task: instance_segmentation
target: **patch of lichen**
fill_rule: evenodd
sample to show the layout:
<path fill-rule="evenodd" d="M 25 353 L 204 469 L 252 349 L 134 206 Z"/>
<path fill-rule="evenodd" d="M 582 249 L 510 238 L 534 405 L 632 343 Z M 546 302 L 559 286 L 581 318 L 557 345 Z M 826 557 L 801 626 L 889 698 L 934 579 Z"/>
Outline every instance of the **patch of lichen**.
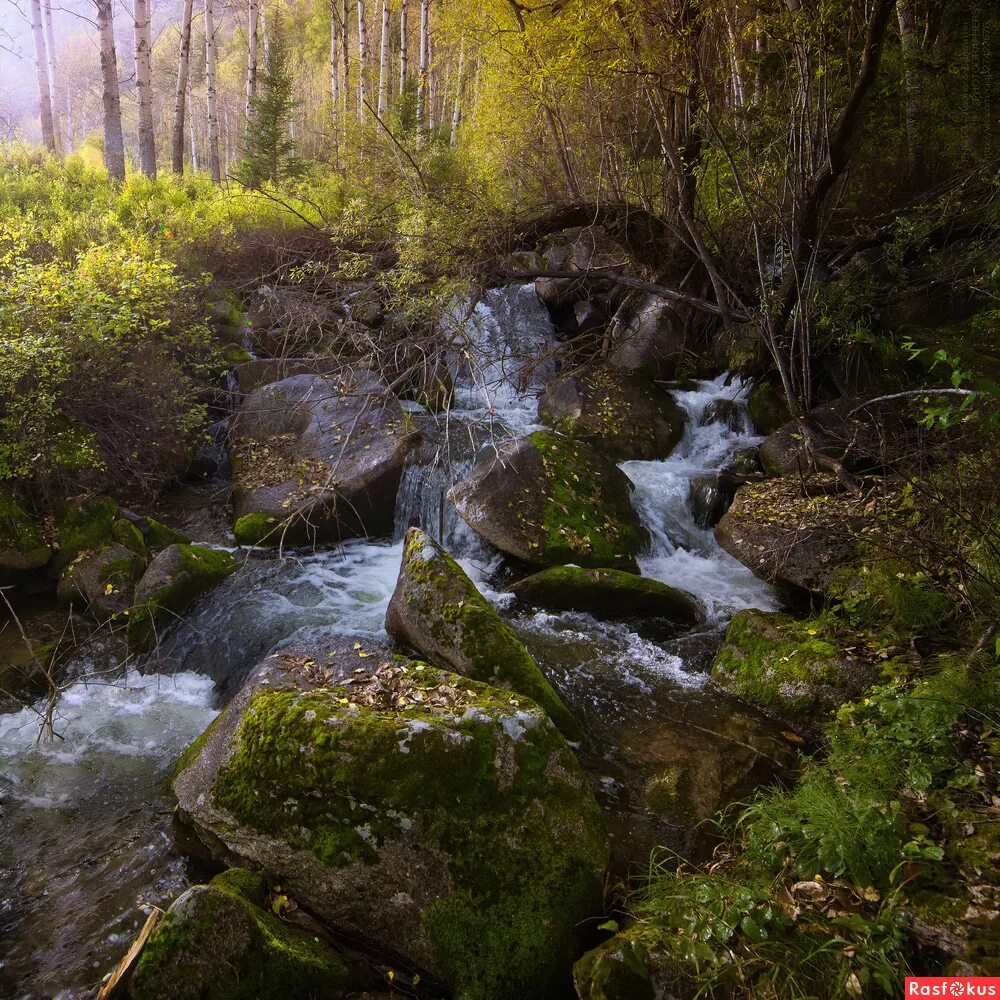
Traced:
<path fill-rule="evenodd" d="M 620 506 L 608 498 L 594 475 L 588 456 L 582 452 L 582 446 L 571 439 L 546 432 L 536 432 L 530 436 L 543 465 L 545 498 L 542 509 L 541 537 L 538 543 L 540 560 L 549 563 L 573 563 L 601 567 L 631 568 L 641 545 L 641 538 L 631 509 L 614 509 Z"/>
<path fill-rule="evenodd" d="M 567 738 L 575 740 L 580 738 L 579 726 L 518 636 L 483 596 L 454 559 L 420 532 L 411 531 L 404 552 L 405 575 L 419 586 L 420 614 L 431 627 L 440 620 L 446 624 L 447 638 L 458 645 L 466 662 L 468 675 L 476 680 L 511 690 L 531 698 L 545 711 Z"/>
<path fill-rule="evenodd" d="M 189 608 L 195 600 L 235 571 L 239 563 L 230 553 L 196 545 L 179 545 L 180 566 L 167 583 L 141 604 L 131 608 L 127 630 L 129 645 L 135 652 L 147 649 L 153 641 L 157 631 Z"/>
<path fill-rule="evenodd" d="M 7 549 L 12 550 L 20 556 L 27 565 L 36 566 L 44 565 L 50 554 L 50 549 L 28 513 L 13 497 L 8 491 L 0 489 L 0 550 Z"/>
<path fill-rule="evenodd" d="M 832 707 L 837 700 L 843 701 L 859 693 L 853 688 L 855 675 L 865 674 L 867 663 L 852 649 L 843 648 L 823 617 L 802 621 L 787 615 L 748 610 L 734 616 L 726 633 L 725 641 L 713 664 L 711 677 L 732 693 L 752 703 L 789 716 L 809 715 Z"/>
<path fill-rule="evenodd" d="M 215 877 L 209 885 L 189 890 L 181 905 L 173 907 L 146 943 L 130 990 L 134 1000 L 169 996 L 178 1000 L 259 1000 L 264 997 L 287 997 L 293 1000 L 307 1000 L 339 994 L 347 984 L 347 970 L 336 952 L 307 932 L 289 925 L 266 909 L 268 892 L 263 876 L 236 868 Z"/>
<path fill-rule="evenodd" d="M 232 756 L 218 775 L 212 793 L 215 802 L 243 824 L 281 838 L 294 847 L 309 850 L 334 869 L 359 860 L 374 861 L 382 845 L 419 836 L 419 843 L 446 853 L 454 892 L 426 912 L 426 925 L 457 996 L 472 998 L 551 995 L 551 983 L 572 959 L 578 920 L 599 908 L 607 845 L 603 818 L 575 758 L 558 732 L 546 724 L 536 708 L 472 680 L 414 667 L 414 681 L 429 692 L 445 681 L 461 690 L 463 702 L 445 709 L 410 707 L 403 713 L 351 704 L 352 688 L 335 688 L 304 693 L 263 691 L 254 696 L 241 724 Z M 512 754 L 502 753 L 498 738 L 505 725 L 521 729 Z"/>

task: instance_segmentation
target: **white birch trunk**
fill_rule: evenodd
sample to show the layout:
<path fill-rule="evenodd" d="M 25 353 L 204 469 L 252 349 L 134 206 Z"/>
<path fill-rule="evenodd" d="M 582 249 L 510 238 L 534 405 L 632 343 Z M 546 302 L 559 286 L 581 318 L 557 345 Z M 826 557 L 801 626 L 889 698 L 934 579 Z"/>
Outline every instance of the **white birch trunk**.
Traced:
<path fill-rule="evenodd" d="M 248 0 L 248 21 L 247 66 L 245 116 L 247 125 L 249 129 L 252 115 L 253 104 L 257 91 L 258 63 L 258 40 L 259 6 L 258 0 Z"/>
<path fill-rule="evenodd" d="M 53 124 L 53 117 L 49 76 L 49 70 L 43 26 L 40 0 L 31 0 L 30 10 L 31 26 L 34 39 L 36 58 L 36 70 L 40 124 L 43 144 L 52 155 L 57 154 Z"/>
<path fill-rule="evenodd" d="M 450 146 L 455 149 L 457 143 L 457 137 L 462 115 L 462 91 L 464 64 L 465 40 L 463 35 L 460 42 L 460 49 L 455 90 L 455 97 L 451 123 Z"/>
<path fill-rule="evenodd" d="M 377 110 L 379 118 L 383 118 L 387 110 L 389 85 L 390 67 L 389 55 L 390 13 L 388 0 L 382 0 L 381 32 L 380 41 L 380 68 Z"/>
<path fill-rule="evenodd" d="M 429 47 L 429 14 L 430 0 L 421 0 L 420 25 L 420 30 L 418 52 L 418 77 L 416 119 L 417 138 L 418 144 L 422 144 L 426 137 L 427 99 L 427 82 Z"/>
<path fill-rule="evenodd" d="M 172 169 L 175 174 L 182 175 L 184 168 L 184 134 L 185 102 L 189 87 L 189 69 L 193 7 L 193 0 L 184 0 L 179 53 L 177 81 L 175 93 L 174 119 L 172 137 Z M 192 141 L 192 162 L 195 160 Z"/>
<path fill-rule="evenodd" d="M 400 27 L 400 63 L 399 92 L 402 96 L 406 88 L 408 67 L 408 0 L 401 0 Z"/>
<path fill-rule="evenodd" d="M 219 140 L 219 127 L 216 82 L 217 51 L 215 34 L 216 30 L 214 0 L 205 0 L 204 10 L 205 16 L 206 74 L 206 105 L 210 171 L 213 182 L 221 183 L 221 170 Z"/>
<path fill-rule="evenodd" d="M 125 160 L 118 78 L 117 58 L 114 33 L 112 0 L 95 0 L 100 43 L 100 57 L 102 80 L 102 92 L 105 165 L 111 180 L 123 180 L 125 176 Z"/>
<path fill-rule="evenodd" d="M 66 105 L 60 78 L 58 72 L 57 59 L 53 27 L 51 4 L 50 0 L 44 0 L 43 6 L 48 63 L 53 126 L 53 136 L 57 152 L 61 153 L 65 152 L 61 123 L 61 118 Z"/>
<path fill-rule="evenodd" d="M 367 99 L 366 82 L 366 72 L 368 61 L 368 43 L 365 10 L 365 0 L 357 0 L 359 33 L 358 46 L 359 62 L 358 85 L 358 110 L 359 120 L 363 122 L 366 116 L 366 103 Z"/>
<path fill-rule="evenodd" d="M 150 11 L 149 0 L 134 0 L 133 12 L 135 47 L 136 84 L 138 103 L 138 122 L 139 162 L 142 173 L 151 178 L 156 178 L 155 132 L 153 123 L 150 26 Z"/>

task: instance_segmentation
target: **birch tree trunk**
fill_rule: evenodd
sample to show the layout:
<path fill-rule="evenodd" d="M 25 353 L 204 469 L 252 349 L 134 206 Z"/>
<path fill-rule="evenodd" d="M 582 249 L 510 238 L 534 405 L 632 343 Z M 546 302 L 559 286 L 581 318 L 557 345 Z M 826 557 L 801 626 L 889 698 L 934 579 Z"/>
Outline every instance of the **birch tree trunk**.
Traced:
<path fill-rule="evenodd" d="M 53 135 L 56 148 L 59 153 L 67 152 L 64 145 L 61 124 L 61 116 L 66 107 L 63 90 L 58 72 L 56 50 L 54 36 L 51 4 L 50 0 L 44 0 L 43 7 L 48 63 L 53 126 Z"/>
<path fill-rule="evenodd" d="M 450 146 L 455 149 L 457 143 L 457 137 L 462 115 L 462 91 L 464 64 L 465 40 L 463 35 L 460 42 L 459 58 L 455 88 L 455 97 L 451 125 Z"/>
<path fill-rule="evenodd" d="M 257 88 L 258 38 L 259 7 L 258 0 L 248 0 L 248 28 L 247 61 L 245 116 L 248 128 L 250 125 L 253 102 L 256 96 Z"/>
<path fill-rule="evenodd" d="M 426 129 L 427 79 L 429 48 L 429 14 L 430 0 L 421 0 L 420 25 L 420 30 L 418 52 L 418 84 L 417 91 L 416 124 L 418 145 L 423 143 L 426 137 Z"/>
<path fill-rule="evenodd" d="M 383 118 L 387 110 L 390 72 L 389 61 L 389 55 L 390 13 L 388 0 L 382 0 L 381 32 L 380 41 L 380 67 L 377 110 L 379 118 Z"/>
<path fill-rule="evenodd" d="M 358 83 L 358 112 L 359 120 L 363 122 L 365 118 L 367 96 L 366 87 L 366 72 L 368 61 L 368 44 L 365 14 L 365 0 L 357 0 L 359 34 L 358 43 L 359 66 Z"/>
<path fill-rule="evenodd" d="M 332 109 L 332 114 L 335 122 L 338 116 L 340 100 L 340 68 L 338 46 L 339 27 L 337 6 L 335 0 L 331 5 L 330 54 L 330 81 Z"/>
<path fill-rule="evenodd" d="M 134 0 L 133 11 L 135 48 L 136 86 L 138 102 L 138 127 L 139 161 L 140 169 L 145 176 L 156 178 L 156 162 L 155 139 L 152 110 L 151 52 L 150 31 L 150 11 L 149 0 Z"/>
<path fill-rule="evenodd" d="M 407 50 L 408 40 L 408 0 L 401 0 L 400 27 L 400 65 L 399 92 L 402 96 L 405 90 L 407 80 L 408 62 L 408 54 Z"/>
<path fill-rule="evenodd" d="M 189 68 L 193 6 L 193 0 L 184 0 L 180 40 L 180 44 L 172 136 L 172 169 L 175 174 L 182 175 L 184 168 L 184 149 L 185 101 L 188 89 Z"/>
<path fill-rule="evenodd" d="M 216 77 L 217 54 L 215 33 L 214 0 L 205 0 L 204 12 L 205 16 L 206 73 L 206 106 L 209 153 L 209 166 L 212 180 L 216 183 L 221 183 L 221 170 L 219 146 L 219 126 L 217 102 Z"/>
<path fill-rule="evenodd" d="M 113 180 L 123 180 L 125 176 L 125 159 L 122 127 L 116 51 L 114 33 L 112 0 L 94 0 L 97 10 L 97 19 L 100 43 L 100 60 L 101 66 L 105 165 L 109 176 Z"/>
<path fill-rule="evenodd" d="M 192 168 L 196 172 L 199 168 L 197 140 L 197 132 L 194 113 L 193 90 L 189 80 L 187 90 L 187 94 L 188 106 L 191 112 L 188 117 L 189 123 L 189 132 Z"/>
<path fill-rule="evenodd" d="M 38 99 L 42 139 L 46 149 L 55 156 L 57 152 L 54 132 L 48 61 L 42 21 L 41 0 L 30 0 L 31 27 L 35 44 Z"/>

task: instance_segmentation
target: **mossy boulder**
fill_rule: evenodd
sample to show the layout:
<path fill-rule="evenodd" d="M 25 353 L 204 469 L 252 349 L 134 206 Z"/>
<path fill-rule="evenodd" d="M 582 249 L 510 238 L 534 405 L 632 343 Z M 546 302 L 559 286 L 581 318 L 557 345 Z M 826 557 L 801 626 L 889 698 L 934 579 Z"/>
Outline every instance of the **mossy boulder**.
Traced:
<path fill-rule="evenodd" d="M 149 554 L 149 548 L 141 531 L 133 521 L 124 518 L 120 518 L 112 524 L 112 535 L 121 545 L 135 553 L 145 560 Z"/>
<path fill-rule="evenodd" d="M 617 460 L 653 460 L 666 458 L 684 435 L 685 413 L 668 394 L 660 389 L 644 376 L 602 368 L 561 378 L 548 384 L 539 400 L 538 416 L 540 421 L 569 436 L 589 443 L 605 454 Z"/>
<path fill-rule="evenodd" d="M 418 528 L 411 528 L 406 537 L 400 574 L 386 614 L 386 628 L 390 635 L 415 650 L 438 667 L 527 696 L 539 704 L 568 738 L 577 739 L 580 735 L 577 724 L 522 642 L 450 555 Z"/>
<path fill-rule="evenodd" d="M 878 678 L 878 670 L 869 660 L 861 657 L 853 647 L 844 648 L 820 619 L 800 620 L 784 614 L 748 610 L 737 613 L 728 627 L 724 643 L 712 666 L 712 679 L 738 697 L 780 715 L 792 718 L 824 714 L 861 694 Z"/>
<path fill-rule="evenodd" d="M 258 388 L 249 394 L 234 419 L 229 440 L 234 481 L 233 502 L 236 538 L 242 544 L 300 544 L 388 534 L 392 530 L 396 495 L 406 459 L 418 436 L 382 378 L 372 372 L 358 371 L 344 377 L 299 375 Z"/>
<path fill-rule="evenodd" d="M 52 554 L 51 549 L 39 532 L 32 518 L 25 509 L 8 490 L 0 489 L 0 585 L 24 572 L 40 569 L 47 564 Z"/>
<path fill-rule="evenodd" d="M 60 600 L 82 611 L 87 610 L 98 622 L 104 622 L 121 613 L 132 605 L 136 585 L 145 570 L 146 563 L 143 556 L 115 541 L 94 550 L 84 550 L 62 570 L 56 591 Z"/>
<path fill-rule="evenodd" d="M 547 566 L 571 563 L 589 567 L 637 570 L 636 558 L 645 541 L 645 534 L 631 502 L 631 482 L 612 461 L 587 444 L 549 432 L 539 432 L 502 445 L 495 457 L 478 465 L 467 479 L 453 487 L 448 496 L 462 518 L 487 541 L 502 552 L 528 564 Z"/>
<path fill-rule="evenodd" d="M 230 553 L 202 546 L 174 544 L 163 550 L 152 560 L 135 589 L 135 604 L 130 613 L 127 633 L 130 647 L 135 651 L 144 651 L 152 644 L 158 632 L 191 607 L 198 597 L 210 590 L 237 569 L 239 562 Z"/>
<path fill-rule="evenodd" d="M 267 884 L 262 875 L 234 868 L 214 878 L 210 884 L 191 887 L 174 902 L 145 945 L 130 987 L 131 1000 L 258 1000 L 269 997 L 308 1000 L 342 994 L 348 979 L 347 968 L 334 950 L 313 935 L 280 919 L 269 907 Z"/>
<path fill-rule="evenodd" d="M 679 627 L 689 627 L 705 622 L 705 612 L 698 601 L 690 595 L 653 579 L 617 570 L 583 568 L 576 566 L 563 566 L 548 569 L 517 582 L 511 588 L 518 598 L 530 604 L 548 609 L 586 612 L 602 619 L 623 620 L 638 618 L 655 618 L 669 621 Z"/>
<path fill-rule="evenodd" d="M 339 645 L 291 650 L 262 662 L 173 780 L 181 814 L 217 853 L 258 864 L 279 878 L 284 890 L 327 926 L 448 987 L 455 997 L 472 999 L 563 996 L 584 923 L 600 911 L 602 878 L 609 854 L 603 815 L 570 748 L 543 711 L 528 699 L 412 661 L 387 659 L 346 638 Z"/>
<path fill-rule="evenodd" d="M 57 521 L 57 529 L 59 548 L 53 560 L 53 568 L 60 571 L 85 550 L 95 550 L 114 539 L 114 522 L 119 519 L 119 506 L 111 497 L 99 497 L 74 504 L 68 508 Z"/>
<path fill-rule="evenodd" d="M 757 383 L 751 391 L 747 401 L 749 416 L 758 433 L 768 435 L 774 432 L 792 417 L 781 389 L 769 380 L 762 380 Z"/>

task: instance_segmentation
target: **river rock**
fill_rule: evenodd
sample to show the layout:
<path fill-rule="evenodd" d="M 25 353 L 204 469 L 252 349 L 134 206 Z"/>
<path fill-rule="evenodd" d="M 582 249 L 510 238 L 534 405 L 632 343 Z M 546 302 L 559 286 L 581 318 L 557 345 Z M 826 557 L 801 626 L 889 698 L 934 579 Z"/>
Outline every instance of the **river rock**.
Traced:
<path fill-rule="evenodd" d="M 543 566 L 571 563 L 589 567 L 637 570 L 636 559 L 646 536 L 630 501 L 631 483 L 615 464 L 590 446 L 550 432 L 538 432 L 500 446 L 495 457 L 479 464 L 467 479 L 452 488 L 448 496 L 462 518 L 487 541 L 502 552 L 529 564 Z"/>
<path fill-rule="evenodd" d="M 737 477 L 745 477 L 756 476 L 764 472 L 760 461 L 759 448 L 755 446 L 741 449 L 735 452 L 725 467 L 723 471 Z"/>
<path fill-rule="evenodd" d="M 279 879 L 284 891 L 329 928 L 445 984 L 449 992 L 473 1000 L 501 997 L 563 995 L 585 922 L 600 912 L 603 876 L 609 851 L 603 815 L 570 748 L 542 710 L 527 699 L 412 661 L 386 659 L 347 639 L 331 650 L 329 644 L 265 661 L 180 764 L 172 785 L 182 814 L 217 853 L 262 867 Z"/>
<path fill-rule="evenodd" d="M 739 484 L 733 476 L 724 472 L 692 478 L 689 488 L 689 504 L 695 524 L 704 529 L 710 529 L 717 525 L 732 504 Z"/>
<path fill-rule="evenodd" d="M 830 483 L 828 494 L 802 497 L 797 480 L 783 479 L 746 484 L 738 490 L 732 505 L 716 527 L 716 538 L 722 547 L 763 579 L 785 590 L 791 598 L 825 593 L 841 569 L 857 564 L 857 549 L 861 534 L 868 524 L 862 502 L 834 491 L 836 484 Z"/>
<path fill-rule="evenodd" d="M 714 399 L 707 405 L 702 415 L 700 422 L 703 427 L 718 423 L 722 424 L 735 432 L 741 432 L 747 429 L 747 416 L 745 408 L 736 399 Z"/>
<path fill-rule="evenodd" d="M 101 623 L 131 607 L 136 584 L 145 570 L 145 558 L 119 543 L 111 543 L 93 551 L 85 549 L 61 572 L 56 592 L 60 600 L 88 612 Z"/>
<path fill-rule="evenodd" d="M 215 877 L 210 884 L 193 886 L 176 899 L 146 943 L 130 986 L 131 1000 L 202 1000 L 207 997 L 224 997 L 228 1000 L 258 1000 L 281 997 L 290 1000 L 303 1000 L 340 995 L 347 984 L 348 970 L 337 954 L 312 934 L 279 918 L 269 907 L 266 881 L 261 874 L 234 868 Z"/>
<path fill-rule="evenodd" d="M 379 375 L 363 370 L 341 378 L 300 375 L 258 388 L 248 396 L 234 419 L 230 445 L 234 474 L 233 502 L 236 538 L 241 544 L 299 544 L 387 534 L 392 530 L 396 495 L 406 458 L 417 438 L 399 404 Z"/>
<path fill-rule="evenodd" d="M 586 612 L 600 619 L 621 620 L 636 618 L 654 618 L 666 620 L 680 627 L 692 627 L 705 621 L 705 612 L 695 597 L 660 582 L 631 573 L 606 569 L 586 569 L 575 566 L 563 566 L 548 569 L 517 582 L 511 588 L 518 598 L 532 605 L 549 609 Z"/>
<path fill-rule="evenodd" d="M 596 292 L 613 291 L 613 283 L 594 274 L 603 268 L 620 272 L 634 270 L 635 266 L 630 254 L 599 225 L 568 229 L 551 237 L 542 251 L 545 269 L 550 270 L 580 272 L 582 278 L 537 278 L 535 282 L 536 294 L 552 312 L 580 301 L 586 301 Z M 587 280 L 581 280 L 584 275 L 588 275 Z"/>
<path fill-rule="evenodd" d="M 747 405 L 749 416 L 758 433 L 765 435 L 771 434 L 790 419 L 791 415 L 781 389 L 769 380 L 761 380 L 755 385 L 748 396 Z"/>
<path fill-rule="evenodd" d="M 527 696 L 539 704 L 568 738 L 578 739 L 580 734 L 578 726 L 521 641 L 450 555 L 418 528 L 410 528 L 406 537 L 400 574 L 386 614 L 386 629 L 391 636 L 412 648 L 440 668 Z"/>
<path fill-rule="evenodd" d="M 135 605 L 129 613 L 128 638 L 130 647 L 135 651 L 143 651 L 153 643 L 157 633 L 190 608 L 197 598 L 214 587 L 237 569 L 239 562 L 230 553 L 202 546 L 174 544 L 163 550 L 152 561 L 136 587 L 134 597 Z"/>
<path fill-rule="evenodd" d="M 549 383 L 539 399 L 538 420 L 569 436 L 585 441 L 617 461 L 665 459 L 683 436 L 686 414 L 669 395 L 642 376 L 603 368 L 561 378 Z"/>
<path fill-rule="evenodd" d="M 98 497 L 75 503 L 66 509 L 57 520 L 58 549 L 53 559 L 53 569 L 61 570 L 85 550 L 95 550 L 114 539 L 114 524 L 120 517 L 118 505 L 111 497 Z"/>
<path fill-rule="evenodd" d="M 52 554 L 52 550 L 42 537 L 30 515 L 8 490 L 0 488 L 0 585 L 14 580 L 22 573 L 43 568 L 47 564 Z"/>
<path fill-rule="evenodd" d="M 262 286 L 250 306 L 251 323 L 255 346 L 258 352 L 272 357 L 297 357 L 314 352 L 323 353 L 338 346 L 344 318 L 343 310 L 329 300 L 287 285 L 283 286 Z"/>
<path fill-rule="evenodd" d="M 819 619 L 802 621 L 784 614 L 747 610 L 735 615 L 727 630 L 724 644 L 717 655 L 712 668 L 712 679 L 739 698 L 785 717 L 807 717 L 823 714 L 857 697 L 878 679 L 878 668 L 870 661 L 860 657 L 854 647 L 845 650 Z"/>
<path fill-rule="evenodd" d="M 331 374 L 344 366 L 344 362 L 337 357 L 306 357 L 304 358 L 268 358 L 251 360 L 235 366 L 234 373 L 240 393 L 249 393 L 261 386 L 299 375 L 316 375 L 323 376 Z"/>
<path fill-rule="evenodd" d="M 608 364 L 625 371 L 640 371 L 655 379 L 673 378 L 680 362 L 685 356 L 687 339 L 681 318 L 666 299 L 652 295 L 631 295 L 615 314 L 611 328 L 612 348 Z"/>

